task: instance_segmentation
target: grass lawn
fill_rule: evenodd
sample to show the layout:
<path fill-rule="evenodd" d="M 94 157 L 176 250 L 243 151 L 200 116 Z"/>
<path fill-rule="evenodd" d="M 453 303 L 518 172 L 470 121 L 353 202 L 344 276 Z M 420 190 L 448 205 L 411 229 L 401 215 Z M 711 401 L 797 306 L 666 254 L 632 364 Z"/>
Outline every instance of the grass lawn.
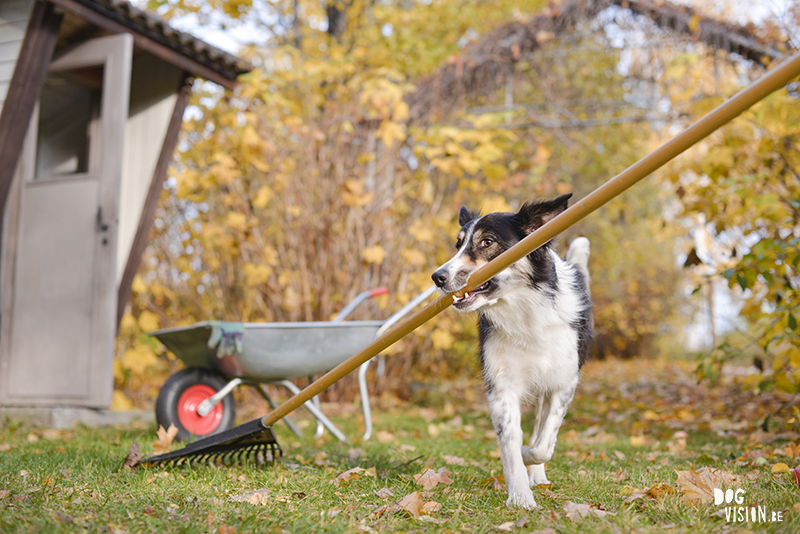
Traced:
<path fill-rule="evenodd" d="M 133 441 L 149 452 L 156 437 L 154 428 L 87 429 L 80 427 L 64 431 L 33 429 L 9 421 L 0 433 L 0 532 L 188 532 L 195 533 L 292 532 L 611 532 L 800 532 L 800 488 L 785 469 L 800 463 L 797 410 L 793 398 L 772 394 L 756 397 L 724 384 L 714 389 L 696 385 L 688 366 L 673 362 L 590 362 L 547 471 L 553 485 L 533 489 L 539 507 L 532 511 L 508 510 L 499 456 L 477 380 L 451 385 L 445 401 L 434 406 L 409 405 L 392 399 L 375 399 L 375 437 L 341 444 L 328 436 L 314 441 L 311 420 L 299 419 L 309 437 L 299 440 L 280 423 L 275 429 L 286 456 L 271 467 L 132 469 L 121 466 Z M 725 518 L 726 505 L 686 503 L 688 498 L 706 495 L 723 474 L 736 476 L 742 506 L 762 509 L 767 521 L 736 522 Z M 349 436 L 361 435 L 358 405 L 328 406 L 331 416 Z M 414 480 L 430 468 L 436 473 L 425 487 Z M 530 413 L 524 428 L 532 428 Z"/>

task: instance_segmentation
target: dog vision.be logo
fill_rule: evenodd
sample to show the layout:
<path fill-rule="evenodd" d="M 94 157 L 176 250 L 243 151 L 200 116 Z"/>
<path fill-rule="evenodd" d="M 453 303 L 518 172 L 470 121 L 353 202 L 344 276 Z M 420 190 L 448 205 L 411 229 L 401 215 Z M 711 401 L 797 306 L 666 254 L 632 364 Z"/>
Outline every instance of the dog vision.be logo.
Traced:
<path fill-rule="evenodd" d="M 724 504 L 729 505 L 723 510 L 727 522 L 783 522 L 783 511 L 772 511 L 770 515 L 764 506 L 750 506 L 744 505 L 745 499 L 745 491 L 740 488 L 735 490 L 731 489 L 725 490 L 714 488 L 714 504 L 718 506 Z"/>

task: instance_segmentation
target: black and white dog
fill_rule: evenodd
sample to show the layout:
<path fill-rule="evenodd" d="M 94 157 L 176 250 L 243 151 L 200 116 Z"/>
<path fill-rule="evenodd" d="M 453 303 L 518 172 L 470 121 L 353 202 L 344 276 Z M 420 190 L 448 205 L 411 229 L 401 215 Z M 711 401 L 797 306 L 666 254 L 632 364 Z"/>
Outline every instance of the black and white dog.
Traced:
<path fill-rule="evenodd" d="M 461 297 L 455 296 L 453 306 L 461 312 L 478 311 L 480 356 L 489 408 L 498 441 L 508 495 L 507 505 L 530 509 L 536 506 L 531 487 L 548 483 L 544 463 L 549 461 L 554 451 L 558 431 L 574 394 L 593 334 L 592 307 L 588 290 L 589 276 L 587 265 L 590 248 L 588 239 L 580 236 L 572 242 L 565 261 L 547 244 L 505 269 L 488 282 Z M 463 288 L 472 273 L 566 209 L 570 194 L 552 200 L 527 203 L 516 213 L 491 213 L 481 217 L 462 206 L 459 221 L 462 226 L 457 239 L 455 256 L 433 273 L 432 278 L 442 293 L 453 293 Z M 528 446 L 524 446 L 521 425 L 521 404 L 535 398 L 538 402 L 534 429 Z"/>

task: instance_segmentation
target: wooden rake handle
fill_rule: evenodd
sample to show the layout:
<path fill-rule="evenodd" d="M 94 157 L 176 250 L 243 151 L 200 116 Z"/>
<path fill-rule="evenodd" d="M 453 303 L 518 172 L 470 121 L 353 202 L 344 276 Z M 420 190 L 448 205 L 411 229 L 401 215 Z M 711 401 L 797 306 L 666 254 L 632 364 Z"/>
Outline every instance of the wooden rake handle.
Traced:
<path fill-rule="evenodd" d="M 535 231 L 511 248 L 473 273 L 467 284 L 459 293 L 468 292 L 478 287 L 507 267 L 549 241 L 557 235 L 623 192 L 773 92 L 784 86 L 800 74 L 800 52 L 783 61 L 763 76 L 691 125 L 667 142 L 604 184 Z M 324 375 L 261 419 L 263 426 L 271 426 L 346 375 L 452 305 L 452 295 L 444 295 L 409 316 L 354 355 Z"/>

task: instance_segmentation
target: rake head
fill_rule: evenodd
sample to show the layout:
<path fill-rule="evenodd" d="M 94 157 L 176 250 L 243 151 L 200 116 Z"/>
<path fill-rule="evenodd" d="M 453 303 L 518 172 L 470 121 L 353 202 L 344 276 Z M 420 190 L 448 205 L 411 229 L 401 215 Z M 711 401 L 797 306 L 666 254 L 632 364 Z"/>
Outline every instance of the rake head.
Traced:
<path fill-rule="evenodd" d="M 134 466 L 146 465 L 153 466 L 178 466 L 199 463 L 228 466 L 229 465 L 250 462 L 260 465 L 270 463 L 282 455 L 282 450 L 277 441 L 271 427 L 263 425 L 260 418 L 244 424 L 194 442 L 179 450 L 143 459 L 137 462 Z"/>

